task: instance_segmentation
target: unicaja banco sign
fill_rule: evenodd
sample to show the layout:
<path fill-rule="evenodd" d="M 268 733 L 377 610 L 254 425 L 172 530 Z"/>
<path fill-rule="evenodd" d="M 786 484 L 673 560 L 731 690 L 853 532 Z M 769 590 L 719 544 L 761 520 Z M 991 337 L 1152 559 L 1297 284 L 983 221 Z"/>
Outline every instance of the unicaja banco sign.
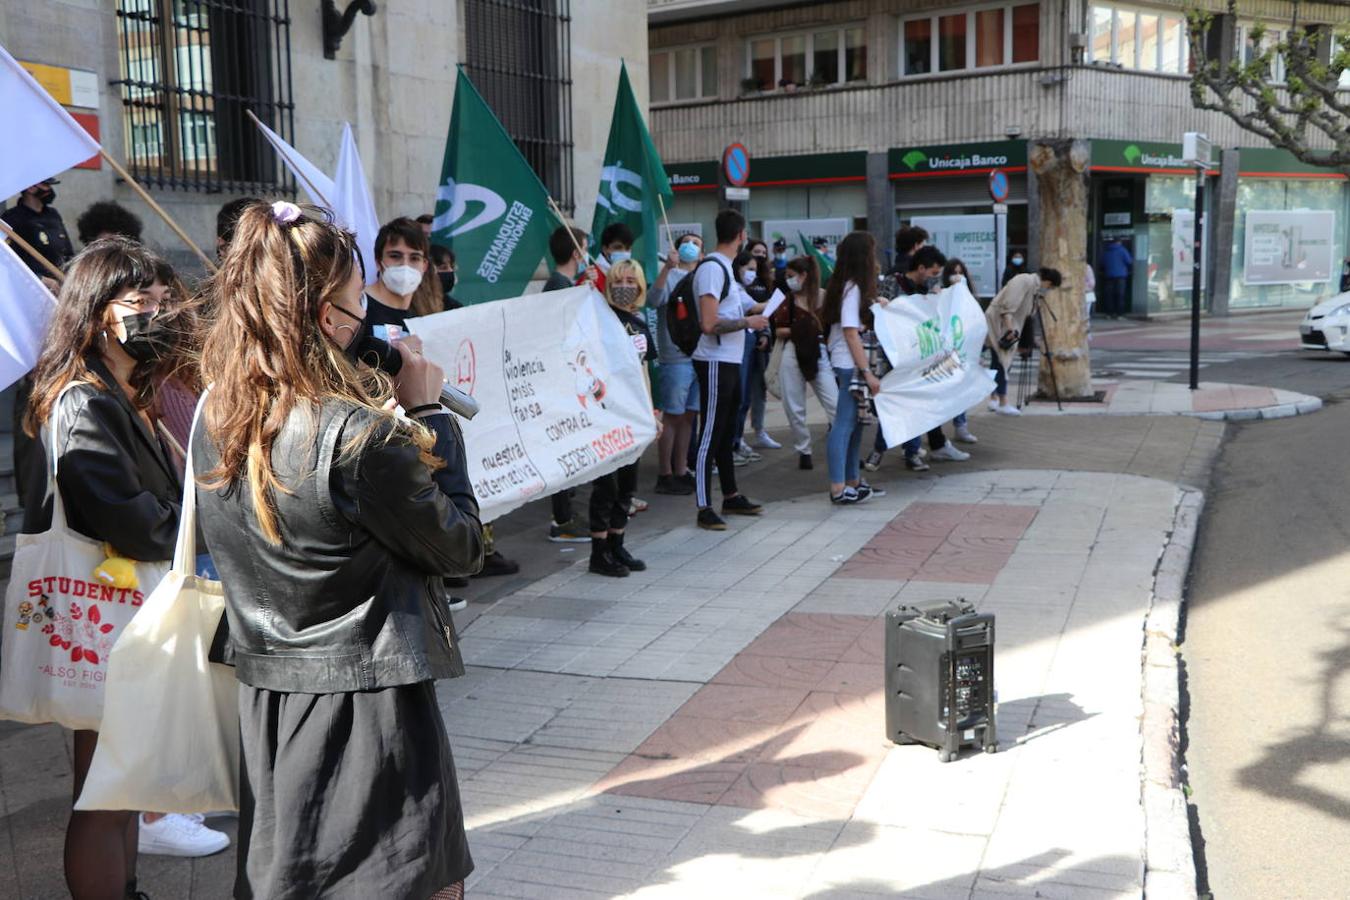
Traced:
<path fill-rule="evenodd" d="M 1141 148 L 1136 144 L 1129 144 L 1124 149 L 1122 154 L 1129 165 L 1156 168 L 1183 168 L 1188 165 L 1178 154 L 1150 152 Z"/>
<path fill-rule="evenodd" d="M 903 178 L 932 173 L 960 173 L 981 174 L 995 169 L 1012 167 L 1016 172 L 1026 165 L 1026 143 L 1009 141 L 989 143 L 891 149 L 889 156 L 889 171 L 893 177 Z"/>
<path fill-rule="evenodd" d="M 983 156 L 977 153 L 955 156 L 931 157 L 919 150 L 913 150 L 902 157 L 902 162 L 912 171 L 917 171 L 920 165 L 926 164 L 927 170 L 963 170 L 973 168 L 992 168 L 1008 165 L 1008 157 L 1004 155 Z"/>

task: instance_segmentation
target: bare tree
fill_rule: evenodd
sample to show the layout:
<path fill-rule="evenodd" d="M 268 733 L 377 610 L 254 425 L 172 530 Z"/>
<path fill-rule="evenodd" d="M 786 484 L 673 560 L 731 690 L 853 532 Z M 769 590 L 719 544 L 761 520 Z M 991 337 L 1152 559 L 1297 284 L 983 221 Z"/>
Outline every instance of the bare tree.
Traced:
<path fill-rule="evenodd" d="M 1252 52 L 1247 54 L 1242 47 L 1232 47 L 1231 59 L 1211 57 L 1209 35 L 1219 21 L 1209 12 L 1194 10 L 1188 12 L 1189 40 L 1194 67 L 1191 90 L 1194 107 L 1224 114 L 1244 129 L 1289 152 L 1303 163 L 1350 171 L 1350 93 L 1340 92 L 1341 73 L 1350 67 L 1350 34 L 1337 34 L 1328 26 L 1304 24 L 1300 19 L 1300 2 L 1293 0 L 1290 26 L 1282 40 L 1267 40 L 1269 29 L 1260 23 L 1252 26 L 1246 35 Z M 1231 17 L 1237 16 L 1237 0 L 1228 0 L 1227 9 Z M 1271 84 L 1281 66 L 1284 74 L 1284 85 Z"/>

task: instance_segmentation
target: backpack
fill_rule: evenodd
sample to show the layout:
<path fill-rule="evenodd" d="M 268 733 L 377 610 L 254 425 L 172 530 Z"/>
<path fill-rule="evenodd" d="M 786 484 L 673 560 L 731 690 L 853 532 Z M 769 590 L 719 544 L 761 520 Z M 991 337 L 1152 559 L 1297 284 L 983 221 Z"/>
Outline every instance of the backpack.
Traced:
<path fill-rule="evenodd" d="M 702 266 L 708 264 L 721 265 L 716 260 L 704 259 L 677 285 L 666 304 L 665 315 L 665 325 L 676 347 L 686 356 L 692 355 L 702 335 L 698 298 L 694 292 L 695 275 Z M 719 299 L 719 303 L 726 298 L 730 289 L 730 275 L 727 275 Z"/>

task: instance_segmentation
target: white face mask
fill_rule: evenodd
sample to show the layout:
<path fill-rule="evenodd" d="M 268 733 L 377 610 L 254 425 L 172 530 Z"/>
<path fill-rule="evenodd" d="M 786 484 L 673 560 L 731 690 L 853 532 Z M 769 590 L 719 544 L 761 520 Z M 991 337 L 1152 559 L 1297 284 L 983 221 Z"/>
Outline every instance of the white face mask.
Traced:
<path fill-rule="evenodd" d="M 393 293 L 400 296 L 406 296 L 414 293 L 422 281 L 423 273 L 414 267 L 407 265 L 399 265 L 385 268 L 381 273 L 381 282 Z"/>
<path fill-rule="evenodd" d="M 953 285 L 962 283 L 965 279 L 963 274 L 956 273 L 951 276 L 950 280 Z"/>
<path fill-rule="evenodd" d="M 790 277 L 786 279 L 786 284 L 790 291 L 797 292 L 801 290 L 802 286 L 802 280 L 799 278 L 792 278 Z"/>
<path fill-rule="evenodd" d="M 748 287 L 755 283 L 757 276 L 755 270 L 747 268 L 743 272 L 741 278 L 743 284 Z"/>

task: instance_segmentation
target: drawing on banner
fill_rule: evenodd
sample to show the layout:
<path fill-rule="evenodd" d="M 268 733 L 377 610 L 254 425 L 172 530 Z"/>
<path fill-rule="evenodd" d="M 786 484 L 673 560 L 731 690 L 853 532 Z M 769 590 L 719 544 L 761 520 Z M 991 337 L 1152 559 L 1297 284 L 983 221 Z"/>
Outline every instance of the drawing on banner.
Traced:
<path fill-rule="evenodd" d="M 809 247 L 802 246 L 802 239 L 813 242 L 824 239 L 827 244 L 827 254 L 832 258 L 834 248 L 842 238 L 852 230 L 850 219 L 842 217 L 830 218 L 790 220 L 763 220 L 760 238 L 770 245 L 780 238 L 786 242 L 789 258 L 810 254 Z"/>
<path fill-rule="evenodd" d="M 997 293 L 998 285 L 997 265 L 998 261 L 996 222 L 994 214 L 946 216 L 915 216 L 910 219 L 910 225 L 921 227 L 929 232 L 929 243 L 942 251 L 947 257 L 961 258 L 969 272 L 974 295 L 984 297 L 991 297 Z"/>
<path fill-rule="evenodd" d="M 1329 281 L 1332 277 L 1335 224 L 1335 213 L 1331 211 L 1300 210 L 1296 211 L 1253 211 L 1246 212 L 1245 224 L 1244 283 L 1250 285 L 1270 285 Z"/>
<path fill-rule="evenodd" d="M 987 324 L 978 302 L 965 284 L 956 284 L 935 295 L 899 297 L 884 307 L 874 307 L 877 336 L 893 369 L 881 379 L 881 393 L 873 398 L 887 445 L 892 448 L 949 420 L 983 401 L 994 390 L 993 374 L 980 365 L 980 355 L 987 333 Z"/>
<path fill-rule="evenodd" d="M 482 413 L 462 423 L 469 474 L 484 522 L 491 522 L 533 498 L 583 484 L 636 459 L 657 434 L 641 363 L 633 353 L 631 340 L 602 297 L 586 286 L 486 303 L 409 320 L 409 330 L 422 338 L 425 355 L 444 369 L 455 385 L 478 400 Z"/>

